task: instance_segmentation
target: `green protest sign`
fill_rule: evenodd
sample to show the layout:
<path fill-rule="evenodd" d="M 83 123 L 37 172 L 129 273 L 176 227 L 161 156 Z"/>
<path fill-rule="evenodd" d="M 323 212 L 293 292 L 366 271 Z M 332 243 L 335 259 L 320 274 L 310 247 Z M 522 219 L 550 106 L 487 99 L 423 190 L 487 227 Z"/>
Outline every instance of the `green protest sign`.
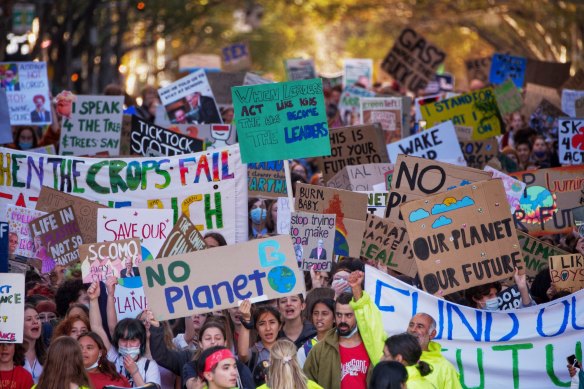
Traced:
<path fill-rule="evenodd" d="M 237 87 L 232 87 L 232 93 L 236 126 L 243 162 L 247 163 L 320 156 L 327 156 L 331 154 L 329 134 L 321 80 L 316 79 Z"/>

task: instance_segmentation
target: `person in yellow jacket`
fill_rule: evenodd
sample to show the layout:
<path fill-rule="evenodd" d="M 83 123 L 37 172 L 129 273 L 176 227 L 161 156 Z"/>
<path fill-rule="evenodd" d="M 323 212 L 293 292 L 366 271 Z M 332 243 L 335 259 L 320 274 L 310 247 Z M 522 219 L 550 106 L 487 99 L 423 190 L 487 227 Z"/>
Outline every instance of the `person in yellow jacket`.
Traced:
<path fill-rule="evenodd" d="M 408 374 L 407 385 L 407 389 L 436 389 L 436 386 L 425 377 L 432 373 L 433 369 L 428 363 L 420 360 L 422 353 L 421 347 L 417 339 L 411 334 L 404 333 L 391 336 L 386 339 L 385 343 L 383 360 L 400 362 L 405 366 Z"/>
<path fill-rule="evenodd" d="M 408 326 L 407 332 L 417 338 L 422 350 L 421 360 L 430 364 L 433 368 L 432 373 L 427 376 L 427 379 L 435 385 L 439 389 L 447 388 L 448 389 L 462 389 L 460 382 L 459 375 L 456 369 L 441 353 L 441 345 L 431 340 L 436 336 L 436 322 L 431 316 L 425 313 L 419 313 L 412 317 Z"/>
<path fill-rule="evenodd" d="M 322 389 L 322 387 L 315 382 L 307 378 L 298 363 L 297 356 L 297 349 L 294 343 L 285 339 L 280 339 L 273 344 L 270 352 L 269 367 L 267 375 L 266 383 L 258 387 L 258 389 Z"/>

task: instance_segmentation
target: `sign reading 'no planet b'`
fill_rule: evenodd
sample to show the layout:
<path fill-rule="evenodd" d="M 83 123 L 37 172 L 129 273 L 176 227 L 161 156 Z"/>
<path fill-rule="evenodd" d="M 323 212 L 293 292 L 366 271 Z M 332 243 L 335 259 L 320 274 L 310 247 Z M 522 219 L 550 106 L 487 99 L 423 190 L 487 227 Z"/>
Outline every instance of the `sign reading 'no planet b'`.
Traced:
<path fill-rule="evenodd" d="M 232 88 L 232 93 L 236 124 L 243 163 L 270 161 L 319 156 L 326 156 L 331 155 L 329 133 L 322 89 L 322 81 L 318 79 L 305 80 L 279 83 L 237 87 Z"/>

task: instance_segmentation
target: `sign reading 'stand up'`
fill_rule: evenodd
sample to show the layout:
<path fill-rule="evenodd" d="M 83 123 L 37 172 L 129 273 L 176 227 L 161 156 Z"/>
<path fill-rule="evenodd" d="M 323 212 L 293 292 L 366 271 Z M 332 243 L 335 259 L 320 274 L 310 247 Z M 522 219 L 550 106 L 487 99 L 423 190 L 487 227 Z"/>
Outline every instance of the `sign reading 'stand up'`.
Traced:
<path fill-rule="evenodd" d="M 439 194 L 403 204 L 400 209 L 404 219 L 416 261 L 417 267 L 424 290 L 431 294 L 444 295 L 471 287 L 512 277 L 517 267 L 520 273 L 525 273 L 520 248 L 512 216 L 506 202 L 505 190 L 500 180 L 488 180 L 461 187 Z"/>
<path fill-rule="evenodd" d="M 274 237 L 228 246 L 144 262 L 140 263 L 140 273 L 149 304 L 157 320 L 164 320 L 183 317 L 197 313 L 201 314 L 227 308 L 236 307 L 242 300 L 250 299 L 254 302 L 267 300 L 305 292 L 304 278 L 296 262 L 292 242 L 289 236 Z"/>

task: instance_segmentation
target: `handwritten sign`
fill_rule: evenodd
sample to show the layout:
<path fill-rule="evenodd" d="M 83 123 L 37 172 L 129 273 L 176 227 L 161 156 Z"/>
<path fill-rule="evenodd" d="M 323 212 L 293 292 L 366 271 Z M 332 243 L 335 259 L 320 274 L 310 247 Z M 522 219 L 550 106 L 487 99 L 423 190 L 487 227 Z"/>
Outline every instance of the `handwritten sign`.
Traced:
<path fill-rule="evenodd" d="M 237 87 L 232 88 L 236 124 L 243 162 L 261 162 L 278 160 L 290 158 L 299 158 L 330 155 L 329 133 L 322 89 L 322 83 L 320 79 L 314 79 L 282 83 Z"/>
<path fill-rule="evenodd" d="M 357 257 L 359 253 L 361 241 L 365 227 L 365 220 L 367 212 L 367 195 L 365 194 L 298 183 L 296 188 L 295 209 L 300 211 L 323 214 L 336 214 L 336 225 L 335 246 L 334 250 L 337 255 Z"/>
<path fill-rule="evenodd" d="M 221 52 L 222 56 L 223 69 L 226 71 L 231 72 L 246 70 L 250 68 L 252 63 L 248 42 L 237 42 L 222 48 Z"/>
<path fill-rule="evenodd" d="M 584 164 L 584 118 L 563 118 L 559 120 L 559 160 L 562 165 L 580 165 Z"/>
<path fill-rule="evenodd" d="M 71 117 L 63 117 L 59 151 L 61 155 L 76 155 L 85 156 L 103 154 L 115 156 L 119 155 L 120 140 L 123 116 L 124 96 L 92 96 L 78 95 L 73 103 Z"/>
<path fill-rule="evenodd" d="M 95 281 L 105 282 L 108 277 L 123 278 L 129 277 L 131 273 L 128 269 L 133 270 L 142 261 L 140 240 L 136 238 L 108 242 L 85 244 L 79 246 L 79 256 L 81 263 L 82 278 L 84 283 L 91 283 Z"/>
<path fill-rule="evenodd" d="M 489 74 L 491 66 L 492 57 L 483 57 L 485 58 L 471 59 L 465 61 L 465 66 L 467 74 L 467 80 L 469 83 L 473 80 L 479 80 L 486 84 L 489 80 Z"/>
<path fill-rule="evenodd" d="M 523 196 L 524 191 L 526 187 L 525 183 L 516 179 L 489 166 L 485 166 L 484 170 L 492 174 L 493 178 L 501 179 L 507 195 L 507 201 L 510 207 L 511 214 L 515 212 L 515 210 L 519 208 L 521 199 Z"/>
<path fill-rule="evenodd" d="M 521 274 L 525 272 L 512 216 L 507 207 L 499 205 L 506 203 L 506 194 L 500 180 L 489 180 L 461 187 L 436 195 L 402 204 L 400 209 L 405 221 L 420 277 L 424 290 L 431 294 L 444 295 L 471 287 L 511 277 L 517 267 Z"/>
<path fill-rule="evenodd" d="M 552 140 L 558 140 L 558 119 L 562 117 L 568 116 L 544 97 L 531 115 L 529 121 L 529 126 L 547 139 Z"/>
<path fill-rule="evenodd" d="M 145 294 L 141 279 L 138 275 L 133 277 L 118 279 L 118 284 L 115 289 L 114 300 L 115 304 L 114 305 L 116 314 L 118 321 L 127 318 L 135 319 L 142 311 L 149 308 L 148 301 Z"/>
<path fill-rule="evenodd" d="M 33 236 L 39 240 L 39 245 L 37 257 L 42 261 L 42 273 L 49 273 L 56 265 L 65 266 L 78 262 L 79 258 L 78 249 L 80 245 L 84 243 L 74 210 L 72 206 L 68 206 L 59 210 L 49 213 L 30 222 L 29 226 Z"/>
<path fill-rule="evenodd" d="M 365 193 L 368 197 L 368 202 L 367 213 L 382 217 L 385 215 L 386 209 L 387 204 L 389 196 L 389 192 L 383 191 L 360 191 L 360 193 Z"/>
<path fill-rule="evenodd" d="M 372 214 L 368 214 L 366 220 L 366 229 L 363 238 L 360 256 L 365 259 L 379 262 L 391 269 L 412 277 L 416 276 L 417 270 L 413 254 L 408 237 L 406 228 L 397 225 L 387 219 Z"/>
<path fill-rule="evenodd" d="M 4 88 L 10 110 L 10 125 L 41 125 L 50 124 L 53 120 L 50 108 L 49 85 L 47 73 L 47 64 L 44 62 L 0 62 L 0 89 Z"/>
<path fill-rule="evenodd" d="M 0 326 L 0 343 L 23 343 L 24 320 L 25 288 L 25 278 L 24 274 L 14 274 L 0 273 L 0 316 L 2 319 Z"/>
<path fill-rule="evenodd" d="M 9 224 L 10 233 L 9 240 L 11 244 L 9 252 L 14 255 L 30 258 L 34 258 L 37 250 L 34 241 L 34 237 L 30 232 L 29 223 L 38 218 L 46 214 L 46 212 L 31 209 L 8 204 L 6 207 L 6 219 Z"/>
<path fill-rule="evenodd" d="M 296 258 L 300 265 L 300 269 L 306 271 L 313 269 L 316 271 L 330 271 L 334 254 L 335 226 L 336 214 L 318 214 L 303 212 L 292 212 L 291 216 L 290 233 L 294 247 Z"/>
<path fill-rule="evenodd" d="M 114 241 L 132 238 L 136 238 L 140 239 L 143 260 L 148 260 L 156 258 L 160 249 L 167 238 L 172 228 L 173 215 L 172 210 L 166 209 L 131 209 L 127 208 L 115 209 L 98 209 L 97 238 L 98 242 Z"/>
<path fill-rule="evenodd" d="M 201 151 L 203 148 L 203 141 L 199 139 L 187 136 L 155 125 L 147 122 L 135 116 L 132 116 L 131 143 L 131 150 L 133 154 L 144 156 L 170 156 L 186 154 Z"/>
<path fill-rule="evenodd" d="M 381 68 L 390 75 L 403 86 L 413 92 L 417 92 L 421 89 L 424 89 L 427 85 L 434 77 L 435 71 L 440 64 L 443 63 L 446 57 L 446 53 L 430 42 L 417 32 L 411 28 L 404 28 L 398 37 L 392 48 L 381 64 Z"/>
<path fill-rule="evenodd" d="M 558 291 L 567 291 L 571 293 L 584 289 L 584 257 L 579 254 L 569 254 L 567 255 L 551 256 L 549 259 L 549 265 L 551 281 Z"/>
<path fill-rule="evenodd" d="M 291 212 L 290 205 L 288 197 L 277 197 L 277 223 L 276 230 L 278 234 L 289 234 L 290 232 L 291 216 Z"/>
<path fill-rule="evenodd" d="M 451 121 L 438 124 L 429 129 L 392 143 L 387 145 L 387 148 L 390 160 L 395 163 L 399 154 L 403 154 L 425 158 L 431 160 L 436 160 L 450 163 L 461 166 L 466 166 L 466 162 L 457 139 L 456 131 Z"/>
<path fill-rule="evenodd" d="M 159 258 L 188 253 L 205 249 L 207 247 L 202 236 L 190 219 L 183 214 L 182 214 L 164 242 L 158 253 L 157 258 Z"/>
<path fill-rule="evenodd" d="M 249 197 L 275 198 L 287 195 L 287 189 L 284 162 L 280 160 L 281 161 L 275 161 L 255 163 L 250 163 L 247 165 L 248 169 L 248 193 Z"/>
<path fill-rule="evenodd" d="M 289 59 L 285 60 L 285 68 L 288 80 L 293 81 L 311 79 L 317 77 L 314 65 L 314 61 L 311 59 L 294 58 L 296 59 Z"/>
<path fill-rule="evenodd" d="M 36 206 L 37 210 L 45 212 L 52 212 L 68 206 L 72 206 L 75 214 L 80 216 L 77 219 L 84 242 L 92 242 L 96 241 L 97 231 L 96 233 L 97 215 L 97 209 L 106 207 L 95 202 L 87 200 L 81 197 L 68 194 L 51 188 L 47 186 L 43 186 L 40 193 Z"/>
<path fill-rule="evenodd" d="M 292 242 L 289 236 L 277 236 L 277 237 L 255 240 L 235 245 L 219 247 L 202 251 L 144 262 L 140 266 L 140 272 L 147 298 L 157 320 L 166 320 L 183 317 L 197 313 L 201 314 L 214 311 L 238 306 L 239 301 L 250 299 L 255 302 L 287 296 L 305 292 L 304 278 L 296 262 Z M 199 269 L 208 269 L 204 273 Z"/>
<path fill-rule="evenodd" d="M 361 119 L 363 124 L 370 124 L 379 123 L 384 131 L 385 139 L 385 143 L 389 144 L 402 138 L 402 99 L 389 97 L 375 98 L 365 98 L 360 98 L 360 103 Z"/>
<path fill-rule="evenodd" d="M 421 106 L 421 113 L 428 126 L 433 126 L 438 123 L 451 120 L 455 126 L 468 126 L 474 128 L 472 140 L 480 140 L 500 135 L 504 127 L 495 99 L 492 86 L 443 100 L 434 103 Z"/>
<path fill-rule="evenodd" d="M 489 162 L 491 160 L 497 156 L 498 152 L 498 142 L 496 138 L 489 138 L 489 139 L 473 141 L 474 140 L 466 141 L 459 141 L 460 147 L 467 165 L 467 166 L 478 169 L 483 169 Z"/>
<path fill-rule="evenodd" d="M 361 87 L 347 86 L 343 90 L 338 106 L 341 122 L 346 126 L 353 126 L 362 124 L 360 113 L 360 98 L 367 97 L 374 97 L 375 93 Z"/>
<path fill-rule="evenodd" d="M 509 78 L 513 81 L 517 88 L 522 88 L 524 84 L 525 73 L 527 66 L 527 59 L 523 57 L 519 57 L 497 53 L 493 55 L 489 76 L 489 82 L 495 85 L 501 84 Z"/>
<path fill-rule="evenodd" d="M 540 271 L 549 266 L 549 259 L 551 256 L 564 255 L 569 255 L 569 253 L 553 245 L 549 244 L 521 231 L 517 230 L 517 234 L 521 249 L 525 266 L 526 276 L 531 282 Z"/>
<path fill-rule="evenodd" d="M 496 99 L 497 105 L 502 116 L 508 115 L 519 110 L 523 105 L 523 99 L 519 90 L 511 79 L 507 79 L 507 80 L 499 85 L 495 86 L 493 91 Z"/>
<path fill-rule="evenodd" d="M 393 164 L 385 163 L 378 163 L 376 164 L 350 165 L 346 166 L 331 179 L 327 182 L 327 186 L 332 188 L 355 191 L 374 191 L 374 185 L 385 182 L 385 174 L 389 171 L 393 171 Z"/>
<path fill-rule="evenodd" d="M 579 99 L 584 97 L 584 90 L 577 90 L 563 89 L 561 96 L 561 107 L 562 111 L 566 113 L 570 118 L 576 117 L 575 103 Z"/>
<path fill-rule="evenodd" d="M 0 222 L 0 273 L 7 273 L 9 269 L 8 263 L 9 253 L 9 224 L 6 222 Z M 16 239 L 14 239 L 13 245 L 17 243 Z"/>

